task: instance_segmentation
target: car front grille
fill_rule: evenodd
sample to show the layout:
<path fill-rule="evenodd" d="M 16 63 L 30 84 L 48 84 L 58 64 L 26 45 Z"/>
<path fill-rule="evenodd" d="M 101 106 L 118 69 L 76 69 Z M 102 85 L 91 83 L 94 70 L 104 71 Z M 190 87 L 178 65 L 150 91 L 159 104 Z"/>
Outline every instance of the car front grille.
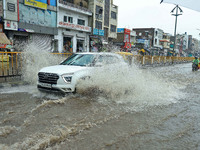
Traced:
<path fill-rule="evenodd" d="M 59 77 L 57 74 L 51 73 L 39 72 L 38 74 L 39 82 L 44 83 L 53 84 L 57 84 L 57 79 L 58 81 Z"/>

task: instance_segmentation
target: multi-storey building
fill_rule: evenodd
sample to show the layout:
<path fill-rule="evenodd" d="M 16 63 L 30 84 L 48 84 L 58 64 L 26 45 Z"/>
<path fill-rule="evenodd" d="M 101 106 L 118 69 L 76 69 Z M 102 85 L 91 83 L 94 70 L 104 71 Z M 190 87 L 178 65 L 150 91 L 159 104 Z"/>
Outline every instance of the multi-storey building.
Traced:
<path fill-rule="evenodd" d="M 23 50 L 23 45 L 27 45 L 27 42 L 33 42 L 37 43 L 36 46 L 38 46 L 42 49 L 48 50 L 52 50 L 52 44 L 54 37 L 55 34 L 57 34 L 56 20 L 57 16 L 57 12 L 56 0 L 30 0 L 32 1 L 24 0 L 3 0 L 3 15 L 4 27 L 4 31 L 8 37 L 13 43 L 15 50 Z"/>
<path fill-rule="evenodd" d="M 137 37 L 136 37 L 138 42 L 143 41 L 147 41 L 145 40 L 149 41 L 147 45 L 146 43 L 146 47 L 149 48 L 154 47 L 158 48 L 162 48 L 162 44 L 161 46 L 160 41 L 162 39 L 163 35 L 163 30 L 156 28 L 134 28 L 131 30 L 136 31 Z"/>
<path fill-rule="evenodd" d="M 101 43 L 106 44 L 113 39 L 117 38 L 117 30 L 118 8 L 117 6 L 113 4 L 113 0 L 89 0 L 89 9 L 93 12 L 93 16 L 89 19 L 90 26 L 92 27 L 92 33 L 90 37 L 91 45 L 90 45 L 92 50 L 95 49 L 97 49 L 98 45 L 103 44 Z"/>
<path fill-rule="evenodd" d="M 58 48 L 59 52 L 70 52 L 85 51 L 89 51 L 89 36 L 91 32 L 91 27 L 89 27 L 88 22 L 88 17 L 92 17 L 92 13 L 88 8 L 88 0 L 59 0 L 58 3 L 58 17 L 57 21 L 58 31 L 58 35 L 55 36 L 55 38 L 58 42 Z"/>

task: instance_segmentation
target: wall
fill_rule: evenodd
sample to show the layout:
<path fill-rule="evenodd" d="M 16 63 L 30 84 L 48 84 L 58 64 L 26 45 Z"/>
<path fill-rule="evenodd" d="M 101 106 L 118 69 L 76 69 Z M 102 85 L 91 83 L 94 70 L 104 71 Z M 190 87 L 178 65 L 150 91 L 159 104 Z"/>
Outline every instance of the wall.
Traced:
<path fill-rule="evenodd" d="M 3 6 L 4 10 L 4 18 L 5 20 L 18 21 L 18 13 L 17 4 L 17 0 L 3 0 L 4 8 Z M 10 10 L 7 9 L 10 8 Z"/>

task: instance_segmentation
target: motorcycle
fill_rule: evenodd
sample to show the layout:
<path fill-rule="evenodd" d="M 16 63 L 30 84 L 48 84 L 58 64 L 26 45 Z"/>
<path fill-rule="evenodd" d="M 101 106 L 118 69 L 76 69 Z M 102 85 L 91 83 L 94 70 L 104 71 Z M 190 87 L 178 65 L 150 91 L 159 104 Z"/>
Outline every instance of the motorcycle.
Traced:
<path fill-rule="evenodd" d="M 198 69 L 198 64 L 197 66 L 194 62 L 192 65 L 192 71 L 197 71 Z"/>

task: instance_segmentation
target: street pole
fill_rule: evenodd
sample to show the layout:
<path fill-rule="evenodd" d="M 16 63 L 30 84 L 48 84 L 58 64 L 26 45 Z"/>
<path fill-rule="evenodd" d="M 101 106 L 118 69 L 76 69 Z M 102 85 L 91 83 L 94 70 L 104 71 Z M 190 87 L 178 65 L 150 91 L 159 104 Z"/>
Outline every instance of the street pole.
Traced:
<path fill-rule="evenodd" d="M 177 5 L 176 6 L 171 12 L 172 13 L 173 13 L 176 8 L 176 14 L 171 14 L 174 16 L 175 16 L 175 23 L 174 36 L 174 42 L 173 51 L 175 54 L 176 40 L 176 36 L 177 22 L 177 18 L 179 15 L 183 15 L 182 14 L 178 14 L 178 10 L 180 10 L 181 13 L 183 12 L 181 8 Z"/>

